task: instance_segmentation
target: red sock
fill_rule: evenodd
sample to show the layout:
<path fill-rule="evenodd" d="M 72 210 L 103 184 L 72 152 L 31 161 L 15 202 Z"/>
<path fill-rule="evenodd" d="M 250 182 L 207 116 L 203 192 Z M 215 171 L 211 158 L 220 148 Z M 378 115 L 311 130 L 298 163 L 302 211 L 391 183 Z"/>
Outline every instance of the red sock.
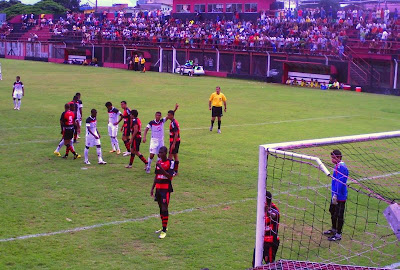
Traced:
<path fill-rule="evenodd" d="M 168 216 L 163 216 L 162 219 L 162 227 L 165 228 L 167 227 L 168 221 Z"/>
<path fill-rule="evenodd" d="M 128 140 L 124 142 L 125 144 L 125 146 L 128 152 L 130 152 L 130 149 L 129 140 Z"/>
<path fill-rule="evenodd" d="M 174 164 L 174 171 L 177 173 L 178 172 L 179 162 L 180 161 L 175 161 Z"/>

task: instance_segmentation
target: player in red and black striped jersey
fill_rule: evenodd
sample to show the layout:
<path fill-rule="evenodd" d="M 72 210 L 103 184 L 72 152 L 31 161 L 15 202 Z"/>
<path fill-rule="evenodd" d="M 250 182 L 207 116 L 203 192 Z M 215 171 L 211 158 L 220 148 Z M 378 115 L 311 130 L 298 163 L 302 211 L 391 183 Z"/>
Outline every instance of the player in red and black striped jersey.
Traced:
<path fill-rule="evenodd" d="M 78 117 L 79 111 L 79 100 L 78 96 L 75 95 L 73 98 L 73 100 L 68 103 L 71 107 L 72 108 L 76 118 L 75 125 L 74 134 L 73 138 L 74 138 L 73 142 L 76 143 L 77 141 L 77 136 L 79 132 L 80 134 L 80 126 Z M 71 106 L 72 105 L 74 106 Z"/>
<path fill-rule="evenodd" d="M 175 175 L 178 174 L 179 160 L 178 155 L 180 144 L 181 139 L 180 136 L 180 129 L 178 121 L 174 118 L 175 111 L 171 110 L 169 111 L 168 112 L 167 119 L 171 120 L 170 127 L 170 149 L 168 158 L 170 159 L 174 158 L 175 163 L 175 167 L 174 172 L 175 170 Z"/>
<path fill-rule="evenodd" d="M 276 254 L 280 243 L 278 233 L 280 217 L 280 213 L 277 207 L 272 201 L 272 196 L 270 192 L 266 191 L 265 217 L 265 227 L 264 238 L 263 257 L 266 264 L 271 263 L 275 261 Z M 254 260 L 255 252 L 253 255 L 253 268 L 254 266 Z"/>
<path fill-rule="evenodd" d="M 134 109 L 134 110 L 131 111 L 131 131 L 132 135 L 129 143 L 130 145 L 130 151 L 131 155 L 129 165 L 126 166 L 126 168 L 132 168 L 132 165 L 136 154 L 145 164 L 145 170 L 147 167 L 148 162 L 147 161 L 140 152 L 140 146 L 142 138 L 141 135 L 141 122 L 139 118 L 138 117 L 138 111 Z"/>
<path fill-rule="evenodd" d="M 76 126 L 76 116 L 74 112 L 73 113 L 74 108 L 74 104 L 67 104 L 69 103 L 65 104 L 65 111 L 61 114 L 60 121 L 64 143 L 66 147 L 66 153 L 63 157 L 63 158 L 67 158 L 70 151 L 74 154 L 74 159 L 82 157 L 76 153 L 72 145 L 71 146 L 71 141 L 73 137 L 75 128 Z"/>
<path fill-rule="evenodd" d="M 162 223 L 162 228 L 155 233 L 160 233 L 159 238 L 162 239 L 166 237 L 166 234 L 169 216 L 168 209 L 170 199 L 170 195 L 173 191 L 172 182 L 174 171 L 174 161 L 167 159 L 167 154 L 168 150 L 164 145 L 159 149 L 159 153 L 158 155 L 160 159 L 157 163 L 156 166 L 154 183 L 153 183 L 150 194 L 153 198 L 154 192 L 154 187 L 156 190 L 154 198 L 158 203 L 160 210 L 160 215 Z"/>
<path fill-rule="evenodd" d="M 123 119 L 123 124 L 121 128 L 122 134 L 122 139 L 124 143 L 127 150 L 127 151 L 123 153 L 123 156 L 127 156 L 131 154 L 130 151 L 130 144 L 129 144 L 131 128 L 130 123 L 131 125 L 131 121 L 130 117 L 131 111 L 127 106 L 127 105 L 126 101 L 121 101 L 121 108 L 123 109 L 123 113 L 120 115 L 120 119 L 117 124 L 118 125 Z"/>

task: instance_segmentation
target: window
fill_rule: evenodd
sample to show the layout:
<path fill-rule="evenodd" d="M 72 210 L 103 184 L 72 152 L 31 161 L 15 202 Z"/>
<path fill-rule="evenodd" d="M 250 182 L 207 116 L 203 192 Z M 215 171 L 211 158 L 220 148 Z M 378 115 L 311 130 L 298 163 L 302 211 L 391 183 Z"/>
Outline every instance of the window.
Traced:
<path fill-rule="evenodd" d="M 208 12 L 223 12 L 223 4 L 208 4 Z"/>
<path fill-rule="evenodd" d="M 237 12 L 241 13 L 242 11 L 242 4 L 227 4 L 226 7 L 226 12 Z"/>
<path fill-rule="evenodd" d="M 253 3 L 249 4 L 245 4 L 245 12 L 257 12 L 257 5 L 256 3 Z"/>
<path fill-rule="evenodd" d="M 190 13 L 190 5 L 182 4 L 184 5 L 180 4 L 178 5 L 176 5 L 176 12 L 179 13 Z"/>
<path fill-rule="evenodd" d="M 205 13 L 205 4 L 197 4 L 195 5 L 194 6 L 194 12 Z"/>

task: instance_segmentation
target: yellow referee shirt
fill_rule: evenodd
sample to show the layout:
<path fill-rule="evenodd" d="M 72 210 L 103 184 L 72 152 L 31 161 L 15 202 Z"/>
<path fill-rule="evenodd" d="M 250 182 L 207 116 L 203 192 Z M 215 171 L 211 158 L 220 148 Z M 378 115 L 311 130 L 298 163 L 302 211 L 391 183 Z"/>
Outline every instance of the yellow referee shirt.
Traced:
<path fill-rule="evenodd" d="M 209 101 L 210 101 L 212 106 L 215 107 L 222 107 L 224 102 L 227 100 L 224 94 L 222 93 L 219 94 L 219 95 L 215 92 L 211 94 Z"/>

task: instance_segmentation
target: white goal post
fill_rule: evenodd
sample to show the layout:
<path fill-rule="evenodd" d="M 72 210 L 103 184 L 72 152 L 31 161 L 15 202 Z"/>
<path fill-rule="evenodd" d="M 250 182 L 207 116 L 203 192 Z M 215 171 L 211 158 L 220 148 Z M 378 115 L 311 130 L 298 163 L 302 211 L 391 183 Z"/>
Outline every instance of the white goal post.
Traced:
<path fill-rule="evenodd" d="M 286 156 L 292 158 L 299 158 L 307 161 L 313 166 L 321 171 L 326 175 L 328 180 L 330 176 L 330 172 L 319 157 L 306 155 L 290 152 L 291 149 L 307 148 L 321 146 L 336 144 L 362 142 L 373 140 L 379 140 L 400 137 L 400 131 L 394 131 L 390 132 L 386 132 L 350 136 L 336 137 L 320 139 L 298 141 L 279 143 L 260 145 L 259 148 L 259 158 L 258 181 L 257 210 L 256 236 L 255 249 L 255 257 L 254 266 L 257 267 L 262 265 L 263 257 L 263 250 L 265 227 L 265 217 L 266 189 L 268 178 L 267 172 L 268 160 L 268 156 L 271 154 L 276 154 Z"/>

